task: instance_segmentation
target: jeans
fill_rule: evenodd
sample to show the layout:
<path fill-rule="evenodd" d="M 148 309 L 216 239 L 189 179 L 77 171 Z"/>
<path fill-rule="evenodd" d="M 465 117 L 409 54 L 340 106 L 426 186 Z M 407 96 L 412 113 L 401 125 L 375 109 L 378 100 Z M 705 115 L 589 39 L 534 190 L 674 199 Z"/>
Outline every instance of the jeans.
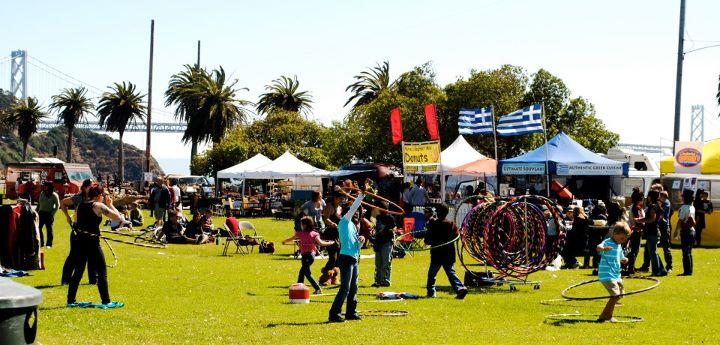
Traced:
<path fill-rule="evenodd" d="M 648 234 L 646 239 L 645 248 L 646 255 L 648 259 L 653 275 L 665 274 L 666 272 L 661 260 L 657 253 L 658 241 L 658 236 Z"/>
<path fill-rule="evenodd" d="M 670 248 L 670 229 L 669 228 L 665 229 L 660 229 L 660 246 L 662 247 L 664 256 L 665 263 L 665 267 L 667 271 L 672 270 L 672 254 Z"/>
<path fill-rule="evenodd" d="M 691 230 L 681 230 L 680 232 L 682 253 L 683 257 L 682 259 L 683 263 L 683 274 L 690 275 L 693 273 L 693 264 L 692 249 L 695 242 L 695 231 Z"/>
<path fill-rule="evenodd" d="M 393 242 L 387 242 L 389 243 L 382 244 L 376 249 L 375 256 L 375 283 L 381 285 L 385 285 L 389 286 L 391 283 L 391 270 L 392 254 Z"/>
<path fill-rule="evenodd" d="M 694 240 L 696 248 L 701 246 L 701 236 L 703 229 L 704 228 L 697 228 L 695 231 Z"/>
<path fill-rule="evenodd" d="M 457 292 L 465 288 L 463 284 L 458 277 L 454 269 L 454 263 L 450 262 L 442 263 L 431 262 L 428 272 L 427 285 L 427 294 L 431 296 L 435 294 L 435 290 L 436 276 L 442 266 L 452 287 L 455 292 Z"/>
<path fill-rule="evenodd" d="M 38 227 L 40 235 L 40 246 L 43 247 L 47 243 L 47 246 L 52 246 L 53 240 L 53 232 L 54 214 L 50 212 L 41 211 L 38 213 L 39 219 L 39 227 Z M 45 243 L 45 238 L 43 232 L 43 226 L 45 226 L 47 233 L 47 241 Z"/>
<path fill-rule="evenodd" d="M 76 303 L 76 295 L 80 281 L 83 275 L 86 262 L 89 264 L 92 263 L 95 268 L 95 273 L 97 277 L 97 285 L 102 304 L 106 304 L 111 302 L 108 291 L 107 272 L 105 258 L 98 239 L 96 238 L 83 238 L 76 239 L 75 248 L 77 254 L 73 259 L 74 271 L 70 280 L 67 298 L 67 304 Z"/>
<path fill-rule="evenodd" d="M 628 255 L 628 262 L 627 267 L 629 272 L 634 272 L 635 268 L 635 262 L 639 253 L 640 248 L 641 244 L 641 232 L 638 230 L 634 230 L 630 236 L 629 241 L 629 245 L 630 251 Z"/>
<path fill-rule="evenodd" d="M 312 277 L 311 266 L 314 262 L 314 258 L 313 253 L 308 252 L 302 254 L 301 260 L 302 264 L 298 277 L 298 283 L 304 283 L 304 279 L 306 277 L 315 290 L 320 290 L 320 287 L 317 281 Z"/>
<path fill-rule="evenodd" d="M 332 304 L 329 314 L 329 318 L 336 318 L 341 317 L 343 303 L 347 300 L 346 315 L 356 315 L 358 282 L 359 266 L 358 260 L 353 257 L 341 254 L 338 259 L 341 275 L 341 280 L 339 289 Z"/>

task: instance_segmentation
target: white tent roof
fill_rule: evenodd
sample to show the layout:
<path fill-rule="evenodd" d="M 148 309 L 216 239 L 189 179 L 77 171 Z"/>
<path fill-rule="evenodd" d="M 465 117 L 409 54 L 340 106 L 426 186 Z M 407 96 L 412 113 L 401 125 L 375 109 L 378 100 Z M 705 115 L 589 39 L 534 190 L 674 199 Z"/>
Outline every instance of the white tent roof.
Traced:
<path fill-rule="evenodd" d="M 218 172 L 218 178 L 243 178 L 243 174 L 249 171 L 252 171 L 258 168 L 268 164 L 272 162 L 269 158 L 259 153 L 251 158 L 236 165 Z"/>
<path fill-rule="evenodd" d="M 441 165 L 444 172 L 463 165 L 469 163 L 483 159 L 487 159 L 488 158 L 475 150 L 465 139 L 462 135 L 459 135 L 453 143 L 441 152 Z"/>
<path fill-rule="evenodd" d="M 242 178 L 255 179 L 280 179 L 300 177 L 323 177 L 329 175 L 328 171 L 314 167 L 307 163 L 300 160 L 290 153 L 286 151 L 285 153 L 273 161 L 260 167 L 244 173 Z"/>

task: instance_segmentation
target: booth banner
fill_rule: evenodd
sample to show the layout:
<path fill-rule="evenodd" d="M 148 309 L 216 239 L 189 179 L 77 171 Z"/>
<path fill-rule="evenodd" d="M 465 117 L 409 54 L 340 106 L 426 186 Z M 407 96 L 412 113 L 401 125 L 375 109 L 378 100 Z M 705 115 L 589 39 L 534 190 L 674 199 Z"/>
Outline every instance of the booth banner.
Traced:
<path fill-rule="evenodd" d="M 675 148 L 674 163 L 675 173 L 681 173 L 700 174 L 701 172 L 702 154 L 703 142 L 691 142 L 675 141 Z"/>
<path fill-rule="evenodd" d="M 419 142 L 415 143 L 411 142 L 403 142 L 402 150 L 403 158 L 403 168 L 406 173 L 440 173 L 440 141 L 431 141 L 429 142 Z"/>
<path fill-rule="evenodd" d="M 576 175 L 583 176 L 619 176 L 623 174 L 623 168 L 622 164 L 589 164 L 581 163 L 579 164 L 557 164 L 557 175 L 562 176 Z"/>
<path fill-rule="evenodd" d="M 508 163 L 506 164 L 502 164 L 501 173 L 504 175 L 541 175 L 545 174 L 545 163 Z"/>
<path fill-rule="evenodd" d="M 146 182 L 153 182 L 153 173 L 151 172 L 143 172 L 143 181 Z"/>

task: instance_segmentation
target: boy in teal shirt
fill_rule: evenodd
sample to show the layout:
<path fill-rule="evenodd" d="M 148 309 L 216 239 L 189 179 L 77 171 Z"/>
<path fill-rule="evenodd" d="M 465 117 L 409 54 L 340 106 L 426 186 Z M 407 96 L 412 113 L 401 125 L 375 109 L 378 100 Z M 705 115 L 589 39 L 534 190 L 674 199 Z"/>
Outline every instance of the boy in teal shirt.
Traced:
<path fill-rule="evenodd" d="M 615 306 L 624 293 L 624 288 L 621 276 L 621 264 L 627 263 L 628 259 L 624 255 L 622 244 L 627 241 L 631 231 L 626 222 L 619 222 L 614 226 L 612 237 L 605 240 L 596 247 L 597 251 L 601 256 L 598 272 L 599 280 L 607 290 L 611 296 L 598 320 L 600 322 L 608 321 L 613 322 L 617 321 L 613 316 Z"/>

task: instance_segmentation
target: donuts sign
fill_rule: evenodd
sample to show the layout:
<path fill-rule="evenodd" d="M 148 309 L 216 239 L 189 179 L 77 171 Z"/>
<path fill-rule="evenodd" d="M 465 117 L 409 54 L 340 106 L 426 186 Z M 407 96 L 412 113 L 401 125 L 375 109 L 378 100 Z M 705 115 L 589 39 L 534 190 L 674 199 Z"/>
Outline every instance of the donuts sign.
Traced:
<path fill-rule="evenodd" d="M 674 163 L 676 173 L 693 173 L 697 174 L 701 173 L 702 153 L 702 142 L 676 142 L 675 148 L 676 148 Z"/>

